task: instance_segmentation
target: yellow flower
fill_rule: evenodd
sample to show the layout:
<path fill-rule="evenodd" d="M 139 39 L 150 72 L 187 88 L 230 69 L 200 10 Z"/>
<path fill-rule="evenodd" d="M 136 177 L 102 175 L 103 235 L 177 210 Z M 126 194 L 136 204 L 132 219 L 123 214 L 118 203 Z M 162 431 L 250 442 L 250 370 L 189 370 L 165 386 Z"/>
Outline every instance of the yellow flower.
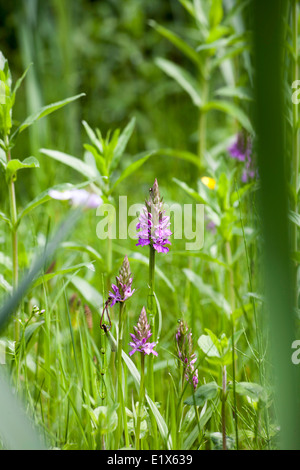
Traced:
<path fill-rule="evenodd" d="M 201 178 L 202 183 L 208 187 L 210 189 L 215 189 L 216 183 L 216 182 L 213 178 L 205 176 Z"/>

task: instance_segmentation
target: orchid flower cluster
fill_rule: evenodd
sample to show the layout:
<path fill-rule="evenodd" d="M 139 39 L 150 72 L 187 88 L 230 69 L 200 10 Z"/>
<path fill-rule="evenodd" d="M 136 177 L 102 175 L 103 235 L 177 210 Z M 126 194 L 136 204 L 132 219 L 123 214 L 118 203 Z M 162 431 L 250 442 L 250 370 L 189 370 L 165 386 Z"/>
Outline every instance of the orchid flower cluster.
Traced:
<path fill-rule="evenodd" d="M 170 217 L 166 215 L 163 209 L 163 202 L 159 192 L 157 180 L 156 178 L 153 185 L 150 189 L 150 193 L 149 200 L 145 200 L 145 205 L 142 210 L 139 219 L 139 221 L 136 227 L 138 231 L 139 240 L 136 246 L 143 246 L 150 245 L 158 252 L 165 253 L 169 251 L 169 248 L 165 245 L 171 244 L 169 238 L 172 234 L 169 228 L 170 224 Z"/>
<path fill-rule="evenodd" d="M 247 182 L 255 177 L 256 172 L 254 168 L 253 160 L 252 155 L 252 142 L 251 137 L 242 131 L 237 134 L 236 140 L 228 149 L 230 156 L 240 162 L 245 162 L 245 164 L 242 175 L 242 182 L 246 183 Z"/>
<path fill-rule="evenodd" d="M 142 352 L 146 355 L 152 354 L 158 357 L 158 353 L 153 349 L 157 343 L 153 342 L 151 344 L 148 340 L 152 335 L 150 325 L 148 322 L 147 315 L 145 307 L 143 307 L 138 321 L 137 326 L 134 326 L 135 334 L 130 334 L 133 341 L 129 343 L 133 350 L 129 352 L 130 356 L 137 352 Z"/>
<path fill-rule="evenodd" d="M 126 254 L 122 265 L 119 272 L 119 276 L 116 276 L 116 284 L 112 284 L 112 291 L 109 292 L 109 302 L 112 307 L 119 302 L 125 302 L 128 298 L 132 296 L 135 291 L 135 289 L 132 290 L 132 285 L 133 279 L 131 276 L 129 261 Z"/>
<path fill-rule="evenodd" d="M 197 360 L 196 356 L 193 352 L 192 335 L 187 326 L 181 319 L 175 336 L 178 357 L 181 362 L 184 366 L 184 375 L 187 381 L 193 385 L 196 390 L 198 383 L 198 369 L 195 370 L 194 364 Z"/>

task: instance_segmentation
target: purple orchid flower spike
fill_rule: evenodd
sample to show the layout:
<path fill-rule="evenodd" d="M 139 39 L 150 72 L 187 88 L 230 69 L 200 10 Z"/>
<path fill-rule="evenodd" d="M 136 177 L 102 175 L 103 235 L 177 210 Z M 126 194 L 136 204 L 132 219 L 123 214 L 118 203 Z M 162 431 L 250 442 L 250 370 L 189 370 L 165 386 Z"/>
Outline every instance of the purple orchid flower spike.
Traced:
<path fill-rule="evenodd" d="M 198 371 L 194 366 L 197 359 L 195 354 L 193 352 L 192 337 L 192 333 L 188 329 L 185 323 L 181 320 L 179 320 L 179 326 L 176 333 L 175 337 L 178 357 L 180 361 L 184 366 L 184 375 L 186 379 L 189 383 L 193 385 L 194 389 L 196 389 L 198 384 Z"/>
<path fill-rule="evenodd" d="M 241 179 L 243 183 L 245 183 L 252 179 L 256 176 L 256 173 L 252 156 L 252 143 L 251 136 L 244 131 L 242 131 L 237 134 L 236 141 L 227 149 L 231 157 L 241 162 L 246 162 L 243 170 Z"/>
<path fill-rule="evenodd" d="M 112 284 L 112 291 L 109 292 L 109 302 L 110 306 L 112 306 L 119 302 L 125 302 L 128 298 L 132 296 L 135 291 L 135 289 L 132 290 L 132 285 L 133 279 L 131 276 L 129 261 L 127 255 L 126 255 L 124 259 L 123 263 L 120 269 L 119 274 L 116 278 L 116 284 Z"/>
<path fill-rule="evenodd" d="M 164 253 L 168 252 L 169 248 L 165 245 L 171 244 L 169 238 L 172 234 L 169 228 L 170 224 L 170 217 L 164 214 L 162 199 L 160 195 L 157 180 L 156 178 L 153 185 L 150 189 L 149 201 L 145 201 L 145 205 L 140 214 L 139 221 L 136 227 L 139 231 L 138 234 L 139 240 L 136 246 L 142 246 L 151 245 L 157 252 Z"/>
<path fill-rule="evenodd" d="M 247 161 L 250 156 L 251 156 L 252 150 L 252 143 L 251 138 L 250 136 L 246 134 L 247 133 L 242 131 L 238 133 L 236 137 L 236 141 L 228 148 L 228 151 L 231 157 L 239 161 Z"/>
<path fill-rule="evenodd" d="M 152 353 L 153 355 L 158 356 L 158 353 L 153 349 L 157 343 L 153 342 L 152 343 L 148 341 L 152 335 L 145 308 L 143 307 L 138 321 L 137 326 L 134 326 L 135 334 L 130 334 L 132 341 L 128 344 L 133 348 L 129 353 L 130 357 L 136 352 L 144 353 L 144 355 L 148 355 Z"/>

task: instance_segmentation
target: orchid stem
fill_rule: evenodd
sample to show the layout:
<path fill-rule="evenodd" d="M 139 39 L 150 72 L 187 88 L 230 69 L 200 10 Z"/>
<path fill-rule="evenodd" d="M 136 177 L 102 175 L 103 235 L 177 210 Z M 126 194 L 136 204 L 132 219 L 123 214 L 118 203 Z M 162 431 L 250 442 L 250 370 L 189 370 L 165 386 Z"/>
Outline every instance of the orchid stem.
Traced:
<path fill-rule="evenodd" d="M 120 445 L 120 440 L 122 429 L 122 422 L 123 420 L 125 439 L 125 443 L 126 447 L 129 447 L 129 439 L 126 414 L 123 392 L 122 384 L 123 380 L 122 369 L 122 360 L 123 332 L 125 309 L 125 303 L 121 301 L 120 305 L 119 316 L 119 333 L 118 337 L 117 360 L 117 366 L 118 388 L 118 398 L 119 402 L 118 417 L 117 445 L 121 446 Z"/>
<path fill-rule="evenodd" d="M 144 379 L 145 359 L 144 353 L 141 353 L 141 367 L 140 386 L 140 390 L 139 401 L 137 419 L 136 431 L 135 435 L 136 439 L 136 450 L 140 450 L 140 435 L 141 417 L 143 410 L 143 404 L 145 393 Z"/>
<path fill-rule="evenodd" d="M 147 307 L 152 334 L 152 340 L 155 341 L 155 315 L 156 311 L 155 306 L 155 300 L 154 296 L 155 288 L 155 250 L 150 244 L 149 261 L 149 288 L 148 303 Z M 153 355 L 149 355 L 148 372 L 148 390 L 149 396 L 154 403 L 155 401 L 154 385 L 154 381 L 153 360 L 154 360 Z M 157 430 L 155 417 L 151 413 L 151 422 L 153 430 L 153 436 L 155 448 L 156 450 L 157 436 Z"/>

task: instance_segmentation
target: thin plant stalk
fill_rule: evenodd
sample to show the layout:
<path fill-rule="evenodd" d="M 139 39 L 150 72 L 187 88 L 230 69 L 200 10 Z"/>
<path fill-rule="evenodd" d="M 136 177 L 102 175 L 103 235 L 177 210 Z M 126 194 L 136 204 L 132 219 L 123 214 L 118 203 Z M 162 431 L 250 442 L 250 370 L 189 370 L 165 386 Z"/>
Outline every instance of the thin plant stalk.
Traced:
<path fill-rule="evenodd" d="M 117 352 L 117 368 L 118 390 L 118 396 L 120 407 L 119 405 L 118 414 L 117 443 L 118 446 L 120 444 L 120 440 L 122 427 L 122 420 L 124 427 L 125 443 L 126 447 L 129 447 L 129 439 L 127 423 L 125 405 L 122 385 L 123 381 L 122 366 L 122 357 L 123 335 L 124 323 L 125 307 L 125 303 L 120 301 L 119 320 L 118 345 Z"/>
<path fill-rule="evenodd" d="M 151 326 L 152 336 L 152 341 L 155 341 L 155 315 L 156 311 L 155 306 L 155 299 L 154 295 L 155 289 L 155 250 L 150 244 L 149 259 L 149 290 L 147 310 L 149 314 L 149 321 Z M 154 381 L 153 360 L 154 360 L 153 355 L 149 355 L 148 370 L 148 392 L 149 396 L 154 403 L 155 401 Z M 151 420 L 153 431 L 153 435 L 154 443 L 156 446 L 157 438 L 157 433 L 156 422 L 155 417 L 151 413 Z"/>
<path fill-rule="evenodd" d="M 234 337 L 235 329 L 233 313 L 235 309 L 236 305 L 234 285 L 234 278 L 233 271 L 231 266 L 232 262 L 232 256 L 230 243 L 228 240 L 226 243 L 226 252 L 227 262 L 230 267 L 229 274 L 230 303 L 231 307 L 231 318 L 232 340 L 232 368 L 233 390 L 233 403 L 234 415 L 235 429 L 236 447 L 237 451 L 239 447 L 238 426 L 237 404 L 236 395 L 236 379 L 235 356 L 235 348 Z"/>
<path fill-rule="evenodd" d="M 15 290 L 18 285 L 18 248 L 17 225 L 17 209 L 16 202 L 15 187 L 13 179 L 11 178 L 8 184 L 9 196 L 10 213 L 11 225 L 11 231 L 12 253 L 12 260 L 13 266 L 12 271 L 13 289 Z M 20 333 L 18 320 L 16 318 L 15 323 L 15 341 L 19 340 Z M 8 163 L 11 159 L 11 153 L 8 148 L 6 155 Z M 7 135 L 5 140 L 7 147 L 9 143 Z"/>
<path fill-rule="evenodd" d="M 225 364 L 222 368 L 222 396 L 221 400 L 222 404 L 222 409 L 221 413 L 222 417 L 222 449 L 225 450 L 227 449 L 226 440 L 226 397 L 227 389 L 226 391 L 227 385 L 227 372 Z"/>
<path fill-rule="evenodd" d="M 135 435 L 136 437 L 136 450 L 140 450 L 141 446 L 140 445 L 140 435 L 141 419 L 143 411 L 143 406 L 145 394 L 145 357 L 143 353 L 141 353 L 141 367 L 140 386 L 139 403 L 137 417 L 137 422 Z"/>

